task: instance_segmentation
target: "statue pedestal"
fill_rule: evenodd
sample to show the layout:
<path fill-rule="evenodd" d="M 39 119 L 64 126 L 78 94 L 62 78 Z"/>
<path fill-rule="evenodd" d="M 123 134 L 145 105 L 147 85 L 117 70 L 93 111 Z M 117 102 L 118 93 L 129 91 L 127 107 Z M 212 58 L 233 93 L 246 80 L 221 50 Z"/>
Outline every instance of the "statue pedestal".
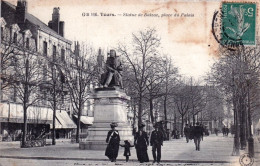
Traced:
<path fill-rule="evenodd" d="M 127 140 L 133 143 L 132 129 L 130 125 L 128 124 L 127 119 L 127 102 L 131 98 L 124 93 L 122 89 L 110 88 L 97 88 L 92 96 L 94 100 L 94 121 L 93 125 L 89 128 L 88 132 L 89 134 L 86 142 L 80 142 L 79 147 L 80 149 L 95 150 L 105 150 L 107 145 L 106 140 L 107 134 L 110 129 L 111 131 L 110 122 L 117 122 L 119 127 L 115 127 L 117 131 L 118 129 L 122 145 L 124 140 Z"/>

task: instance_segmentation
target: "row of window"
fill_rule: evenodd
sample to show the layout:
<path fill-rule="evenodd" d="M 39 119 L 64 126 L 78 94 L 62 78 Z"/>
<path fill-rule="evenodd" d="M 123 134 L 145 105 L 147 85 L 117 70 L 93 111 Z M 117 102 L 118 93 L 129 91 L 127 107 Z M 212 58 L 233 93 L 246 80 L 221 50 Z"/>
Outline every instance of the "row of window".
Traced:
<path fill-rule="evenodd" d="M 48 43 L 45 41 L 43 41 L 43 54 L 46 56 L 48 56 Z M 57 48 L 54 44 L 52 47 L 52 51 L 53 53 L 52 54 L 54 59 L 56 59 L 57 49 Z M 65 49 L 62 48 L 61 51 L 61 60 L 64 61 L 65 61 Z"/>
<path fill-rule="evenodd" d="M 24 43 L 24 47 L 27 49 L 30 49 L 31 45 L 30 47 L 31 42 L 30 41 L 30 37 L 29 37 L 23 36 L 22 38 L 22 34 L 21 34 L 17 32 L 13 32 L 12 34 L 12 31 L 3 27 L 1 27 L 1 39 L 4 41 L 11 42 L 13 44 L 17 44 L 15 45 L 19 44 L 23 45 Z M 23 42 L 23 37 L 26 39 Z M 19 34 L 19 38 L 18 36 Z"/>

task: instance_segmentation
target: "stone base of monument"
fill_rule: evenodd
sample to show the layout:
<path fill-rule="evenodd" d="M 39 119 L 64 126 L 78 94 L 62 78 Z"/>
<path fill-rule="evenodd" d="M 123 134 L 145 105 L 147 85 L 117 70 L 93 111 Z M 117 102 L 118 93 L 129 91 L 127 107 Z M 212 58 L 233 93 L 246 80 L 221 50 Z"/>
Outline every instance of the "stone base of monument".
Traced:
<path fill-rule="evenodd" d="M 132 127 L 127 123 L 127 101 L 131 99 L 129 98 L 122 89 L 112 88 L 97 88 L 92 96 L 94 100 L 94 121 L 93 125 L 89 128 L 88 133 L 88 137 L 86 141 L 79 143 L 79 149 L 96 150 L 105 150 L 107 145 L 106 140 L 108 131 L 111 130 L 110 124 L 113 122 L 117 122 L 119 126 L 115 129 L 119 131 L 121 142 L 122 145 L 124 140 L 128 140 L 133 145 Z"/>

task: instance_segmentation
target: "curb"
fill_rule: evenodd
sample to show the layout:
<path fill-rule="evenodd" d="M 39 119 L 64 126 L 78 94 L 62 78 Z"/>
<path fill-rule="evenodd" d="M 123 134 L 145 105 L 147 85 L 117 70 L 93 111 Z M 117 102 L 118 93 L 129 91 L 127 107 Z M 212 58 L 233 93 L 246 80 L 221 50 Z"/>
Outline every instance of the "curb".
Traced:
<path fill-rule="evenodd" d="M 76 160 L 80 161 L 84 160 L 95 161 L 110 161 L 107 159 L 89 158 L 67 158 L 49 157 L 35 157 L 17 156 L 0 156 L 0 158 L 5 158 L 22 159 L 26 159 L 43 160 Z M 229 161 L 211 160 L 206 161 L 200 160 L 202 161 L 198 160 L 162 160 L 162 162 L 171 163 L 233 163 L 236 161 Z M 139 161 L 135 159 L 131 159 L 128 161 L 132 161 L 137 162 Z M 125 159 L 117 159 L 117 161 L 125 161 Z"/>

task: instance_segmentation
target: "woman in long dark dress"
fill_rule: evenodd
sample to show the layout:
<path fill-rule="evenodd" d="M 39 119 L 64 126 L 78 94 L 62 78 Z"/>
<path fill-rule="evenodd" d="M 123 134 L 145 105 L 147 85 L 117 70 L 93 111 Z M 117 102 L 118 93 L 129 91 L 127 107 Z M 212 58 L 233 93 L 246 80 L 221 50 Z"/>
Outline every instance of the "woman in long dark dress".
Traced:
<path fill-rule="evenodd" d="M 116 159 L 118 155 L 120 139 L 119 133 L 116 129 L 115 131 L 115 127 L 117 127 L 117 123 L 111 123 L 110 126 L 111 126 L 111 130 L 108 132 L 106 142 L 108 143 L 105 154 L 110 160 L 112 162 L 116 162 Z"/>
<path fill-rule="evenodd" d="M 138 132 L 135 135 L 135 137 L 134 142 L 137 154 L 138 161 L 141 163 L 145 162 L 149 162 L 149 158 L 147 152 L 147 148 L 149 145 L 148 137 L 146 132 L 144 131 L 143 130 L 143 129 L 145 125 L 143 124 L 142 124 L 137 128 L 139 128 Z"/>

